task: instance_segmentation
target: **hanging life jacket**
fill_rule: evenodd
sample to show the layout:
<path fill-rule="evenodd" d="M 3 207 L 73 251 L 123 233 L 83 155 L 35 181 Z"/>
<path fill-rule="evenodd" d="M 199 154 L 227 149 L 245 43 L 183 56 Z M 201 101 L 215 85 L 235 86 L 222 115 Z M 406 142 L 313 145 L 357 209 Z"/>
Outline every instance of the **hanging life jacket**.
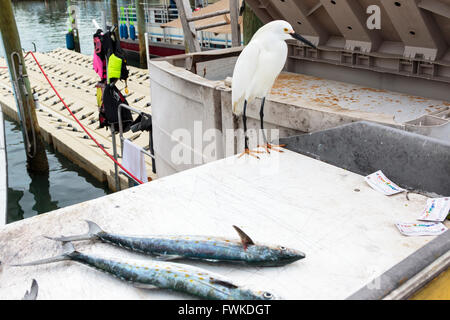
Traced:
<path fill-rule="evenodd" d="M 99 76 L 101 82 L 106 82 L 106 56 L 105 51 L 102 45 L 102 30 L 99 29 L 93 36 L 94 46 L 93 63 L 93 67 L 95 71 Z"/>
<path fill-rule="evenodd" d="M 127 63 L 126 54 L 120 46 L 120 41 L 113 38 L 116 36 L 109 31 L 104 33 L 101 39 L 102 50 L 104 50 L 106 59 L 108 62 L 108 78 L 109 76 L 108 82 L 114 81 L 114 79 L 119 79 L 125 81 L 127 80 L 129 73 L 127 67 Z M 120 71 L 120 75 L 116 72 L 111 75 L 109 74 L 110 60 L 112 56 L 113 61 L 111 67 L 113 68 L 118 65 L 117 59 L 122 60 L 121 65 Z"/>
<path fill-rule="evenodd" d="M 118 131 L 118 107 L 120 103 L 128 104 L 123 96 L 114 84 L 119 79 L 125 81 L 125 85 L 129 74 L 125 53 L 120 46 L 120 41 L 115 39 L 115 35 L 109 31 L 104 33 L 99 29 L 94 35 L 94 48 L 95 46 L 93 61 L 95 71 L 99 74 L 101 80 L 97 85 L 97 98 L 99 106 L 99 116 L 100 128 L 107 127 L 113 124 L 116 131 Z M 124 132 L 129 131 L 129 124 L 132 120 L 131 112 L 127 109 L 123 108 L 121 113 Z M 125 93 L 128 93 L 128 88 L 125 86 Z"/>
<path fill-rule="evenodd" d="M 110 81 L 116 79 L 126 80 L 128 76 L 128 71 L 126 68 L 126 60 L 121 58 L 117 56 L 114 53 L 109 57 L 107 69 L 108 67 L 108 76 Z"/>
<path fill-rule="evenodd" d="M 109 125 L 109 124 L 106 118 L 106 117 L 103 104 L 103 92 L 106 86 L 105 82 L 99 81 L 96 85 L 97 92 L 96 92 L 98 111 L 99 109 L 99 127 L 101 128 L 110 126 Z"/>
<path fill-rule="evenodd" d="M 122 60 L 121 64 L 120 75 L 116 72 L 109 76 L 108 82 L 118 79 L 125 81 L 127 80 L 129 73 L 127 67 L 127 63 L 126 54 L 120 46 L 120 41 L 114 39 L 114 35 L 109 31 L 102 33 L 102 30 L 99 29 L 93 36 L 95 51 L 94 49 L 93 65 L 94 69 L 99 75 L 102 81 L 106 80 L 107 74 L 106 70 L 110 67 L 109 60 L 113 54 L 112 60 L 113 59 L 111 67 L 113 68 L 118 65 L 118 59 Z"/>
<path fill-rule="evenodd" d="M 106 85 L 103 91 L 102 101 L 103 101 L 99 114 L 99 119 L 104 118 L 103 122 L 104 123 L 100 122 L 100 128 L 107 126 L 114 125 L 114 129 L 116 132 L 119 131 L 118 116 L 118 108 L 121 103 L 128 105 L 128 103 L 125 98 L 117 88 L 114 83 Z M 133 121 L 131 111 L 125 108 L 121 108 L 121 116 L 123 132 L 128 132 Z"/>

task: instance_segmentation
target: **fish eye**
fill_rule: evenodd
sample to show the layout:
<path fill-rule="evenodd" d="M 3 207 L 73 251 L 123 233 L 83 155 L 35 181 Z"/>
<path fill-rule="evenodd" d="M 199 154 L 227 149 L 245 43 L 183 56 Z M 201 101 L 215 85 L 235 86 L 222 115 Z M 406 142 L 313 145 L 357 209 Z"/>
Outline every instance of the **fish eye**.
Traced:
<path fill-rule="evenodd" d="M 286 33 L 290 30 L 288 28 L 284 28 L 284 32 Z"/>
<path fill-rule="evenodd" d="M 263 295 L 264 298 L 267 299 L 272 299 L 273 297 L 273 295 L 269 292 L 264 292 Z"/>
<path fill-rule="evenodd" d="M 282 251 L 285 251 L 287 248 L 283 246 L 281 246 L 278 248 Z"/>

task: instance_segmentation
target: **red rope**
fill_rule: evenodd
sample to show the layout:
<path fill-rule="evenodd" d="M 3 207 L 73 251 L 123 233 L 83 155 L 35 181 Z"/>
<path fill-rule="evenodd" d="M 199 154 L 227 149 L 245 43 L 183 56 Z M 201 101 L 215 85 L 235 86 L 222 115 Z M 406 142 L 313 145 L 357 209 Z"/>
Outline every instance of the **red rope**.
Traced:
<path fill-rule="evenodd" d="M 106 151 L 102 145 L 98 143 L 96 139 L 90 134 L 84 126 L 77 118 L 70 109 L 59 94 L 40 65 L 32 51 L 28 51 L 24 58 L 24 59 L 29 55 L 27 54 L 31 54 L 42 73 L 51 87 L 55 93 L 72 116 L 75 120 L 92 140 L 96 143 L 99 148 L 113 161 L 124 171 L 134 179 L 140 184 L 143 184 L 143 182 L 137 178 L 132 174 L 125 168 L 110 154 Z"/>

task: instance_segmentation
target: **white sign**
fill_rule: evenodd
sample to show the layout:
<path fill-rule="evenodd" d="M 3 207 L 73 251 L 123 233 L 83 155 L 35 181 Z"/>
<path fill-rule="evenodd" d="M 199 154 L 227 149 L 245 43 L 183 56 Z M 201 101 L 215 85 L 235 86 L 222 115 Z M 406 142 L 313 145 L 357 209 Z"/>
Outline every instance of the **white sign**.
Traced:
<path fill-rule="evenodd" d="M 374 189 L 386 195 L 391 195 L 399 193 L 404 191 L 406 190 L 401 188 L 391 181 L 383 174 L 381 170 L 369 175 L 364 178 L 367 183 Z"/>
<path fill-rule="evenodd" d="M 445 220 L 450 210 L 450 199 L 448 196 L 443 198 L 436 198 L 428 199 L 426 207 L 421 215 L 417 220 L 433 221 L 437 221 L 441 222 Z"/>
<path fill-rule="evenodd" d="M 398 228 L 401 233 L 407 236 L 436 236 L 441 234 L 445 232 L 448 228 L 443 224 L 439 222 L 438 223 L 432 222 L 419 222 L 415 223 L 396 223 L 396 227 Z"/>

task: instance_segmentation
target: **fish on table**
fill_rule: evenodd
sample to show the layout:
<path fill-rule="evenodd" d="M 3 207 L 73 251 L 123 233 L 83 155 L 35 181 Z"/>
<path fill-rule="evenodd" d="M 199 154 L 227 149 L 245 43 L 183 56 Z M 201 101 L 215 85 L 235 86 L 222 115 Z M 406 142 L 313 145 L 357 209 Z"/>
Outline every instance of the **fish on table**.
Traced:
<path fill-rule="evenodd" d="M 138 236 L 128 236 L 110 233 L 103 230 L 94 222 L 86 220 L 89 228 L 87 234 L 62 237 L 45 237 L 50 239 L 59 241 L 100 240 L 127 249 L 146 254 L 155 256 L 161 260 L 169 260 L 181 258 L 190 259 L 198 259 L 212 261 L 239 262 L 255 266 L 282 266 L 296 261 L 305 258 L 305 254 L 297 250 L 279 246 L 256 244 L 246 233 L 236 226 L 233 226 L 240 238 L 240 240 L 222 238 L 223 237 L 186 235 Z"/>
<path fill-rule="evenodd" d="M 64 253 L 55 257 L 39 260 L 27 263 L 11 265 L 16 267 L 31 266 L 69 260 L 75 261 L 81 263 L 112 275 L 117 278 L 131 283 L 136 287 L 149 289 L 153 288 L 170 289 L 176 291 L 185 293 L 205 299 L 230 300 L 271 300 L 276 298 L 275 295 L 267 291 L 258 290 L 254 290 L 241 286 L 222 276 L 197 267 L 182 264 L 163 261 L 149 260 L 145 261 L 139 260 L 119 260 L 115 258 L 108 258 L 85 254 L 80 252 L 76 251 L 71 242 L 64 242 L 63 247 Z"/>

